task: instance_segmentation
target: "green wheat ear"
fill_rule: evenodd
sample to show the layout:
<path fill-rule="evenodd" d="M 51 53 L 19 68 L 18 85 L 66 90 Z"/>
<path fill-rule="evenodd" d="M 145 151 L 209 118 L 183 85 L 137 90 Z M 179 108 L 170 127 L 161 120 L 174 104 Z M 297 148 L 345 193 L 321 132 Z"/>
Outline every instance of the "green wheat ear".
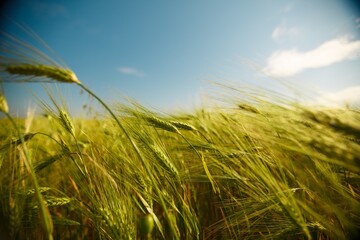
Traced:
<path fill-rule="evenodd" d="M 6 67 L 6 71 L 11 74 L 17 75 L 21 75 L 37 77 L 44 77 L 52 79 L 56 81 L 68 83 L 76 83 L 80 84 L 81 83 L 78 79 L 74 72 L 69 69 L 60 68 L 60 67 L 46 65 L 38 64 L 13 64 L 15 65 L 10 65 Z"/>

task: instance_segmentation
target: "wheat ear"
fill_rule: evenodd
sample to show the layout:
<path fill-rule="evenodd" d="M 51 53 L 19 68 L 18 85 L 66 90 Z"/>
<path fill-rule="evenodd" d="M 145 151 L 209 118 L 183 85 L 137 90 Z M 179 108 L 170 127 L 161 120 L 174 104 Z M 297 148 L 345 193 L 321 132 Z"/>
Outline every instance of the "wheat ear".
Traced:
<path fill-rule="evenodd" d="M 179 129 L 181 129 L 189 131 L 197 131 L 197 129 L 193 126 L 189 124 L 183 122 L 175 121 L 169 121 L 169 123 L 170 123 Z"/>
<path fill-rule="evenodd" d="M 38 64 L 37 65 L 31 64 L 14 64 L 16 65 L 11 65 L 7 66 L 5 70 L 9 73 L 11 74 L 18 75 L 22 75 L 38 77 L 46 77 L 52 79 L 56 81 L 68 83 L 80 83 L 80 82 L 75 74 L 75 73 L 68 69 L 53 66 Z"/>

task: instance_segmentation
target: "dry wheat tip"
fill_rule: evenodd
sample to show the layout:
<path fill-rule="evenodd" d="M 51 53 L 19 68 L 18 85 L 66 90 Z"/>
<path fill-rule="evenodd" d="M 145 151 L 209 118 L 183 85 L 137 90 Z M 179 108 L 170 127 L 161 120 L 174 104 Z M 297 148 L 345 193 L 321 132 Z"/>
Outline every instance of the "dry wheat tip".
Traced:
<path fill-rule="evenodd" d="M 78 79 L 74 72 L 68 69 L 63 68 L 55 66 L 44 65 L 40 64 L 16 64 L 12 65 L 8 65 L 5 69 L 9 74 L 26 76 L 33 77 L 43 77 L 51 79 L 57 81 L 67 83 L 76 83 L 80 84 L 81 83 Z"/>

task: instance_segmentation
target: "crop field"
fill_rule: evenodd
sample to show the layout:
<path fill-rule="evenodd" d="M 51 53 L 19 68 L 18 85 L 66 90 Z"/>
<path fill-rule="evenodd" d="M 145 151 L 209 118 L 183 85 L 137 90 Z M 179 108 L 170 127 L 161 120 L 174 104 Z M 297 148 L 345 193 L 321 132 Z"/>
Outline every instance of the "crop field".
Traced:
<path fill-rule="evenodd" d="M 160 113 L 144 107 L 136 102 L 108 105 L 86 86 L 86 79 L 79 80 L 72 71 L 39 59 L 31 48 L 7 38 L 16 47 L 14 51 L 1 49 L 1 81 L 36 82 L 51 82 L 44 86 L 50 100 L 41 104 L 45 116 L 17 118 L 9 114 L 5 92 L 1 92 L 0 109 L 4 117 L 0 121 L 0 233 L 1 239 L 357 239 L 360 228 L 360 111 L 353 108 L 321 108 L 299 104 L 272 92 L 259 89 L 243 89 L 238 86 L 221 86 L 219 101 L 223 103 L 216 106 L 200 108 L 189 113 Z M 72 103 L 58 100 L 49 89 L 56 84 L 72 84 L 74 88 L 81 88 L 103 106 L 104 118 L 82 119 L 71 116 L 66 109 Z M 17 53 L 25 53 L 31 53 L 26 58 Z"/>

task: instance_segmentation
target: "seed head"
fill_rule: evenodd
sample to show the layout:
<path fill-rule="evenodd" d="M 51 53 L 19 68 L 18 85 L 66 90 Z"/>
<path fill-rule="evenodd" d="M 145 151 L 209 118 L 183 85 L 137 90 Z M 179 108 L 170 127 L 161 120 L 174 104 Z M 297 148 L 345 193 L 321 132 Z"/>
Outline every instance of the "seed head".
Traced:
<path fill-rule="evenodd" d="M 172 124 L 168 122 L 158 118 L 154 116 L 149 116 L 145 117 L 146 121 L 155 127 L 168 131 L 173 132 L 178 132 L 177 128 Z"/>
<path fill-rule="evenodd" d="M 17 75 L 21 75 L 37 77 L 42 77 L 49 78 L 56 81 L 67 83 L 80 83 L 80 82 L 76 76 L 75 73 L 68 69 L 53 66 L 38 64 L 14 64 L 16 65 L 11 65 L 7 66 L 5 70 L 10 74 Z"/>
<path fill-rule="evenodd" d="M 183 122 L 175 121 L 169 121 L 170 123 L 179 129 L 181 129 L 191 131 L 196 131 L 197 129 L 193 126 L 189 124 Z"/>
<path fill-rule="evenodd" d="M 71 120 L 66 111 L 61 110 L 59 116 L 60 121 L 63 126 L 67 131 L 73 135 L 75 135 L 74 125 L 73 124 Z"/>

